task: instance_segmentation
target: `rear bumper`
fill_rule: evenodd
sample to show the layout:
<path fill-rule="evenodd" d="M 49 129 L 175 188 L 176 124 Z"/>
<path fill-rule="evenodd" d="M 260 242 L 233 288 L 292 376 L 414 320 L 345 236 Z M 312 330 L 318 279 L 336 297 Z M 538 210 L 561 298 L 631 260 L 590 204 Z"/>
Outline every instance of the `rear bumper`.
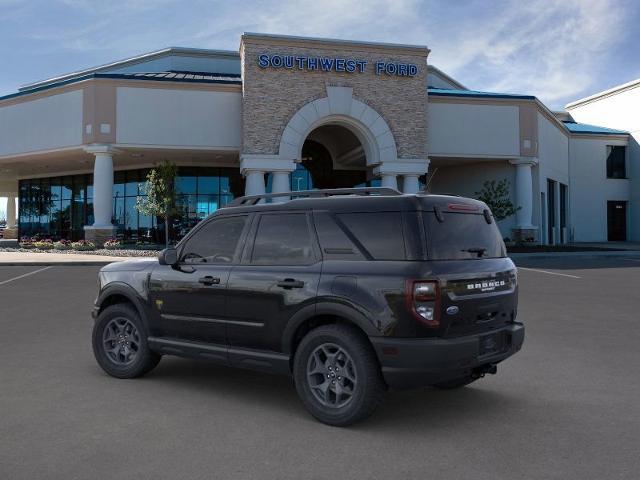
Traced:
<path fill-rule="evenodd" d="M 490 364 L 497 364 L 520 350 L 524 340 L 524 326 L 518 323 L 482 334 L 451 338 L 408 339 L 404 338 L 370 337 L 382 368 L 383 377 L 390 388 L 401 389 L 429 385 L 470 375 L 475 368 Z M 482 338 L 490 334 L 497 334 L 501 340 L 501 347 L 496 351 L 482 355 L 480 354 Z"/>

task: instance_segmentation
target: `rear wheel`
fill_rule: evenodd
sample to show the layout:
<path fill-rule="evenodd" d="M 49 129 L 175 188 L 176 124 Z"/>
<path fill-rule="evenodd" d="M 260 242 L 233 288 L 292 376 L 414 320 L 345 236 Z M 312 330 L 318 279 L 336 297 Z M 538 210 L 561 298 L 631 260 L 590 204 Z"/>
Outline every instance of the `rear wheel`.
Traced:
<path fill-rule="evenodd" d="M 351 327 L 343 325 L 326 325 L 314 329 L 304 337 L 297 350 L 294 361 L 294 377 L 297 391 L 304 405 L 313 416 L 324 423 L 335 426 L 346 426 L 364 419 L 371 415 L 382 401 L 385 387 L 374 351 L 360 332 Z"/>
<path fill-rule="evenodd" d="M 94 355 L 98 363 L 105 372 L 112 376 L 119 378 L 133 378 L 143 375 L 151 370 L 159 363 L 161 356 L 149 349 L 147 341 L 147 333 L 138 313 L 133 306 L 126 304 L 115 304 L 104 309 L 99 315 L 94 326 L 92 340 Z"/>

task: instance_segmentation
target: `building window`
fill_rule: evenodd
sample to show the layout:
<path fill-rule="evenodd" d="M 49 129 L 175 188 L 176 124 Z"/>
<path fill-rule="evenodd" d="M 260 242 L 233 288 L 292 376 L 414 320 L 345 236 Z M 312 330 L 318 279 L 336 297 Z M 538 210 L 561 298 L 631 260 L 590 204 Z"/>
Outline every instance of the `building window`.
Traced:
<path fill-rule="evenodd" d="M 626 146 L 607 146 L 607 160 L 606 164 L 607 172 L 607 178 L 612 179 L 622 179 L 626 178 Z"/>
<path fill-rule="evenodd" d="M 37 236 L 45 238 L 78 240 L 84 237 L 84 225 L 93 225 L 93 175 L 75 175 L 73 176 L 21 180 L 19 190 L 19 227 L 21 236 Z M 179 240 L 198 222 L 244 192 L 244 181 L 236 168 L 188 168 L 180 167 L 175 181 L 178 194 L 176 207 L 179 213 L 175 215 L 170 226 L 170 239 Z M 117 238 L 129 243 L 164 243 L 164 219 L 142 215 L 135 207 L 138 196 L 144 196 L 144 185 L 148 170 L 115 171 L 112 204 L 112 220 Z"/>

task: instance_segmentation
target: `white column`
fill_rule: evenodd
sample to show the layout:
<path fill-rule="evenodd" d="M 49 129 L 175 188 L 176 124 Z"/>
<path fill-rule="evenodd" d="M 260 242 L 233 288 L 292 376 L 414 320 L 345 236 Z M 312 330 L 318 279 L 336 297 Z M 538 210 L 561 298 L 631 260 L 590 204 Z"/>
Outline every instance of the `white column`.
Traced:
<path fill-rule="evenodd" d="M 388 173 L 382 173 L 381 176 L 381 186 L 384 187 L 389 188 L 398 189 L 397 179 L 397 175 L 396 174 Z"/>
<path fill-rule="evenodd" d="M 16 226 L 16 207 L 15 196 L 9 196 L 7 198 L 6 221 L 6 225 L 7 229 L 14 229 Z"/>
<path fill-rule="evenodd" d="M 272 193 L 285 193 L 290 192 L 290 184 L 289 171 L 273 171 L 272 174 L 273 175 L 272 182 Z M 282 197 L 276 197 L 271 200 L 277 203 L 288 201 L 289 197 L 284 196 Z"/>
<path fill-rule="evenodd" d="M 246 181 L 245 186 L 245 195 L 261 195 L 265 193 L 265 188 L 264 171 L 260 170 L 246 170 L 244 172 Z"/>
<path fill-rule="evenodd" d="M 100 152 L 95 154 L 94 169 L 93 196 L 94 222 L 93 227 L 98 228 L 112 228 L 113 204 L 113 186 L 114 180 L 112 152 Z"/>
<path fill-rule="evenodd" d="M 408 194 L 417 194 L 420 188 L 419 181 L 419 175 L 415 174 L 404 174 L 403 177 L 403 193 Z"/>
<path fill-rule="evenodd" d="M 521 159 L 510 160 L 511 164 L 515 165 L 516 169 L 515 195 L 516 201 L 516 208 L 520 208 L 516 212 L 516 228 L 523 229 L 531 229 L 535 228 L 532 223 L 533 203 L 533 185 L 532 166 L 537 163 L 537 159 L 533 158 L 519 158 Z"/>

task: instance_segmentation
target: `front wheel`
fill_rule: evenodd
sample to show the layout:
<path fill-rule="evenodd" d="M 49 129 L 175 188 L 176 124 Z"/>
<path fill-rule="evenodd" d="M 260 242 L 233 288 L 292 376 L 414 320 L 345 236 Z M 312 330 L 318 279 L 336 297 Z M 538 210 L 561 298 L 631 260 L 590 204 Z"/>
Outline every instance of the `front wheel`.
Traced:
<path fill-rule="evenodd" d="M 106 308 L 99 314 L 93 329 L 92 342 L 94 355 L 98 363 L 105 372 L 114 377 L 121 378 L 133 378 L 143 375 L 151 370 L 159 363 L 161 356 L 148 348 L 146 329 L 138 313 L 133 306 L 126 304 L 115 304 Z"/>
<path fill-rule="evenodd" d="M 303 404 L 314 417 L 324 423 L 335 426 L 347 426 L 364 419 L 371 415 L 382 401 L 385 387 L 374 351 L 362 334 L 352 327 L 334 324 L 318 327 L 307 334 L 298 347 L 294 360 L 294 378 L 297 392 Z"/>

